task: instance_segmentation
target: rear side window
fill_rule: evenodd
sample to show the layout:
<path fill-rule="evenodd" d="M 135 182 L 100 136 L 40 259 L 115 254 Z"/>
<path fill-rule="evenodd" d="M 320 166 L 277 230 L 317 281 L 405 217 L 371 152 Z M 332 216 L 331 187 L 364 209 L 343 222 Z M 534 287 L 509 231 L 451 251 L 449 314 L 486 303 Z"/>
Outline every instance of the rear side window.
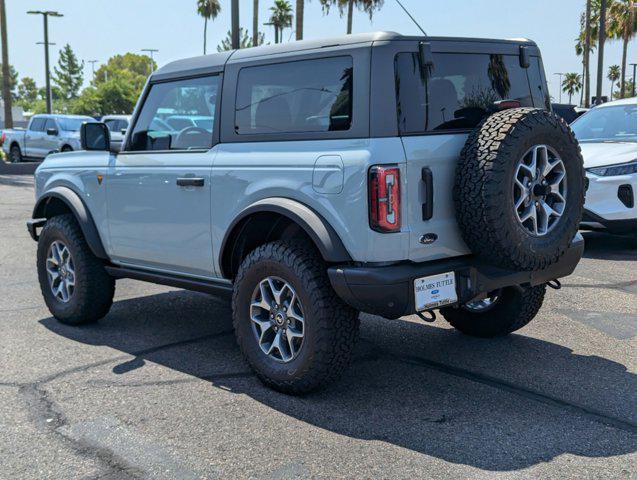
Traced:
<path fill-rule="evenodd" d="M 46 123 L 46 118 L 42 118 L 40 117 L 38 118 L 34 118 L 31 123 L 30 126 L 30 130 L 35 131 L 44 131 L 45 121 Z"/>
<path fill-rule="evenodd" d="M 524 70 L 519 63 L 519 57 L 515 55 L 438 53 L 433 55 L 433 66 L 424 73 L 419 64 L 419 57 L 417 53 L 399 53 L 395 58 L 396 92 L 399 129 L 401 133 L 412 133 L 474 128 L 487 115 L 497 110 L 498 102 L 509 100 L 518 101 L 521 106 L 546 108 L 546 98 L 541 77 L 538 70 L 534 75 L 532 88 L 526 71 L 538 69 L 538 62 L 532 62 L 532 67 Z"/>
<path fill-rule="evenodd" d="M 213 129 L 217 98 L 220 83 L 219 76 L 209 76 L 154 84 L 147 95 L 133 130 L 129 149 L 135 151 L 209 149 L 213 142 Z M 207 123 L 197 124 L 194 119 L 208 119 Z"/>
<path fill-rule="evenodd" d="M 239 134 L 263 134 L 340 131 L 349 130 L 352 122 L 352 102 L 353 74 L 352 57 L 344 56 L 242 68 L 239 74 L 235 112 L 235 131 Z"/>

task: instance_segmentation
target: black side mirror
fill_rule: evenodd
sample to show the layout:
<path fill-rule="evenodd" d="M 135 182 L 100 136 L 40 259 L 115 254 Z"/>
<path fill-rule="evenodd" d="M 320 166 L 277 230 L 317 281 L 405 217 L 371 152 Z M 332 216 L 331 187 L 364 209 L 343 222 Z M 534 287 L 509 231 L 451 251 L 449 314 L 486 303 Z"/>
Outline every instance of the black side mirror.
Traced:
<path fill-rule="evenodd" d="M 80 131 L 81 146 L 83 150 L 106 151 L 110 150 L 110 133 L 106 124 L 99 122 L 88 122 L 82 124 Z"/>
<path fill-rule="evenodd" d="M 58 135 L 58 129 L 54 128 L 48 128 L 46 131 L 47 135 L 54 136 Z"/>

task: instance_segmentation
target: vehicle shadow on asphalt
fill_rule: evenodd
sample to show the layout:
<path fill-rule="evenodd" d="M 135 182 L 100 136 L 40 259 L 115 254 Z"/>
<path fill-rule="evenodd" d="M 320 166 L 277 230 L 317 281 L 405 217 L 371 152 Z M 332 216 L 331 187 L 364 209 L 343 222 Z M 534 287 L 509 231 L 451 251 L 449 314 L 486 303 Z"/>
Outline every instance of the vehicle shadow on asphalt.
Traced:
<path fill-rule="evenodd" d="M 584 257 L 594 259 L 624 261 L 637 261 L 637 235 L 630 236 L 626 235 L 614 235 L 602 232 L 583 232 L 585 243 L 585 250 Z"/>
<path fill-rule="evenodd" d="M 568 453 L 586 457 L 608 457 L 637 451 L 637 377 L 621 364 L 608 359 L 578 353 L 557 344 L 517 334 L 491 341 L 466 337 L 450 329 L 424 325 L 408 321 L 390 321 L 366 315 L 362 316 L 361 337 L 353 363 L 340 381 L 322 391 L 303 397 L 291 397 L 265 388 L 253 376 L 241 358 L 232 334 L 230 306 L 225 302 L 194 292 L 177 291 L 116 302 L 110 314 L 97 324 L 76 328 L 62 325 L 50 317 L 40 323 L 54 333 L 85 345 L 105 345 L 134 357 L 111 361 L 112 370 L 103 380 L 120 386 L 145 384 L 160 388 L 166 381 L 155 381 L 142 373 L 147 361 L 184 373 L 174 383 L 208 381 L 213 395 L 216 388 L 248 396 L 283 414 L 339 435 L 391 444 L 447 461 L 493 471 L 510 471 L 529 467 Z"/>

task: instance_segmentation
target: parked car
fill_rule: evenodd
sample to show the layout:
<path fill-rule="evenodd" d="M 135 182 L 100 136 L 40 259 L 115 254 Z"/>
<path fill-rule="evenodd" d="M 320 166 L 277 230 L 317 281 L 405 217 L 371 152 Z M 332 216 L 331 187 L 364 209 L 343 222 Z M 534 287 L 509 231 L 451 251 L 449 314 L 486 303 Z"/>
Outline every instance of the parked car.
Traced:
<path fill-rule="evenodd" d="M 637 233 L 637 207 L 635 203 L 635 193 L 637 189 L 637 98 L 630 98 L 606 103 L 595 107 L 575 122 L 572 127 L 580 143 L 589 184 L 582 224 L 582 228 L 589 229 L 606 230 L 613 233 Z"/>
<path fill-rule="evenodd" d="M 4 152 L 8 155 L 11 162 L 19 162 L 26 159 L 39 160 L 54 152 L 66 152 L 80 149 L 80 126 L 85 122 L 93 122 L 94 118 L 85 116 L 37 114 L 33 116 L 29 122 L 26 130 L 18 129 L 3 130 L 4 140 L 2 147 Z"/>
<path fill-rule="evenodd" d="M 582 108 L 574 105 L 569 104 L 565 104 L 553 103 L 552 108 L 553 112 L 562 117 L 569 125 L 582 115 L 589 109 Z"/>
<path fill-rule="evenodd" d="M 534 42 L 410 37 L 392 33 L 373 33 L 244 49 L 172 62 L 152 74 L 134 114 L 120 153 L 111 153 L 105 124 L 84 124 L 81 139 L 88 152 L 50 157 L 36 170 L 36 205 L 27 226 L 38 245 L 38 276 L 45 301 L 52 314 L 63 323 L 75 325 L 100 320 L 111 308 L 116 278 L 131 278 L 230 296 L 237 342 L 259 378 L 269 386 L 290 393 L 304 393 L 332 381 L 347 365 L 357 336 L 360 310 L 393 319 L 414 313 L 431 322 L 437 309 L 461 333 L 481 337 L 504 335 L 524 327 L 539 311 L 548 285 L 559 288 L 558 278 L 571 274 L 583 254 L 583 239 L 577 232 L 583 205 L 585 176 L 577 141 L 566 123 L 549 111 L 548 93 L 539 50 Z M 168 110 L 174 115 L 215 118 L 211 126 L 167 130 L 158 117 Z"/>
<path fill-rule="evenodd" d="M 113 147 L 116 150 L 120 149 L 126 132 L 129 126 L 131 117 L 130 115 L 105 115 L 100 121 L 106 124 L 110 132 L 110 140 Z"/>

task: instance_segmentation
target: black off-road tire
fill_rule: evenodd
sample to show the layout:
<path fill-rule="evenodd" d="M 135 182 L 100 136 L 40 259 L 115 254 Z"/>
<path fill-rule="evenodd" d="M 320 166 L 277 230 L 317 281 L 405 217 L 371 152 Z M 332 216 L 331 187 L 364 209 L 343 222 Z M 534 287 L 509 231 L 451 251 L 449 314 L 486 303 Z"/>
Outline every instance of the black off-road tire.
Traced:
<path fill-rule="evenodd" d="M 104 268 L 103 262 L 92 253 L 74 216 L 70 214 L 66 214 L 50 218 L 43 228 L 38 242 L 37 257 L 38 276 L 42 294 L 46 304 L 53 316 L 62 323 L 70 325 L 80 325 L 94 322 L 104 317 L 109 311 L 112 304 L 115 288 L 115 279 L 109 275 Z M 75 288 L 67 303 L 64 303 L 54 296 L 50 287 L 46 269 L 46 260 L 50 245 L 57 240 L 61 241 L 69 250 L 73 259 L 75 274 Z"/>
<path fill-rule="evenodd" d="M 490 308 L 483 311 L 470 311 L 463 307 L 453 308 L 444 308 L 439 311 L 452 326 L 466 335 L 484 338 L 489 338 L 507 335 L 525 326 L 536 316 L 542 305 L 546 290 L 546 286 L 542 285 L 524 289 L 516 287 L 508 287 L 500 291 L 498 301 Z"/>
<path fill-rule="evenodd" d="M 62 154 L 63 153 L 70 152 L 74 151 L 72 147 L 68 145 L 64 145 L 61 149 Z"/>
<path fill-rule="evenodd" d="M 359 326 L 358 312 L 342 302 L 333 290 L 329 281 L 325 265 L 316 249 L 309 242 L 297 241 L 290 242 L 276 241 L 259 247 L 250 253 L 242 262 L 235 280 L 232 302 L 234 328 L 237 341 L 246 360 L 258 377 L 265 385 L 284 393 L 297 395 L 316 390 L 337 379 L 349 365 L 353 349 L 358 336 Z M 276 276 L 290 283 L 300 298 L 305 318 L 304 339 L 298 355 L 287 363 L 282 363 L 266 355 L 260 348 L 252 328 L 249 308 L 255 287 L 268 276 Z"/>
<path fill-rule="evenodd" d="M 559 260 L 569 246 L 578 229 L 583 211 L 585 188 L 585 173 L 579 145 L 572 131 L 563 119 L 547 111 L 527 108 L 518 108 L 495 113 L 483 121 L 470 135 L 462 151 L 457 169 L 453 194 L 457 218 L 465 242 L 474 253 L 493 264 L 519 270 L 532 270 L 543 269 Z M 563 161 L 567 176 L 566 184 L 567 188 L 566 207 L 557 224 L 545 236 L 533 236 L 520 224 L 515 213 L 513 185 L 513 179 L 518 162 L 530 148 L 536 145 L 548 145 L 557 152 Z"/>
<path fill-rule="evenodd" d="M 15 144 L 10 147 L 9 159 L 11 163 L 20 163 L 23 159 L 20 147 Z"/>

